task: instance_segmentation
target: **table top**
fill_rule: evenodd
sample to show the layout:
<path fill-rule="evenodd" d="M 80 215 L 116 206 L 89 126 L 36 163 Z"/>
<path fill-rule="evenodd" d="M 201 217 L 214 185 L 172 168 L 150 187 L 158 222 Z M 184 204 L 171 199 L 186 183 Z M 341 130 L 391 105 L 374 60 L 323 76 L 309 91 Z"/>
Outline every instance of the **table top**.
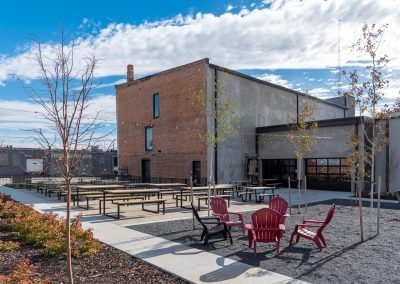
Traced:
<path fill-rule="evenodd" d="M 248 189 L 262 190 L 267 189 L 276 189 L 275 187 L 265 186 L 243 186 L 243 188 Z"/>
<path fill-rule="evenodd" d="M 110 189 L 121 188 L 125 188 L 125 186 L 123 185 L 117 185 L 108 184 L 104 185 L 82 185 L 77 187 L 77 188 L 82 189 L 87 189 L 85 190 L 92 189 Z"/>
<path fill-rule="evenodd" d="M 167 187 L 171 186 L 169 187 L 178 186 L 185 186 L 188 184 L 178 183 L 150 183 L 147 185 L 157 187 Z"/>
<path fill-rule="evenodd" d="M 124 190 L 105 190 L 104 193 L 122 194 L 129 193 L 158 193 L 162 190 L 158 189 L 128 189 Z"/>
<path fill-rule="evenodd" d="M 230 189 L 236 186 L 229 184 L 219 184 L 214 186 L 216 187 L 214 188 L 219 189 Z M 209 186 L 197 186 L 192 188 L 194 189 L 192 190 L 208 190 L 209 188 Z M 191 190 L 191 187 L 181 187 L 182 190 Z M 215 187 L 211 186 L 210 189 L 212 189 Z"/>

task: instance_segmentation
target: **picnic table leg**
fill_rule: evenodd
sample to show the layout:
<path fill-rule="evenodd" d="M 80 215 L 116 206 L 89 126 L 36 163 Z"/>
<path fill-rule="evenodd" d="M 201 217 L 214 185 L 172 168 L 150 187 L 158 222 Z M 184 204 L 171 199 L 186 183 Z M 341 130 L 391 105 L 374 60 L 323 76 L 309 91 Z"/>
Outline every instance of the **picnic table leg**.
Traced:
<path fill-rule="evenodd" d="M 105 208 L 106 206 L 105 201 L 106 203 L 105 196 L 106 194 L 103 190 L 103 215 L 105 215 Z"/>
<path fill-rule="evenodd" d="M 181 188 L 181 194 L 180 203 L 180 207 L 183 208 L 183 191 Z"/>
<path fill-rule="evenodd" d="M 165 216 L 165 201 L 163 201 L 163 213 Z"/>
<path fill-rule="evenodd" d="M 79 207 L 79 187 L 77 188 L 77 192 L 76 199 L 77 197 L 76 203 L 77 205 L 75 206 Z"/>

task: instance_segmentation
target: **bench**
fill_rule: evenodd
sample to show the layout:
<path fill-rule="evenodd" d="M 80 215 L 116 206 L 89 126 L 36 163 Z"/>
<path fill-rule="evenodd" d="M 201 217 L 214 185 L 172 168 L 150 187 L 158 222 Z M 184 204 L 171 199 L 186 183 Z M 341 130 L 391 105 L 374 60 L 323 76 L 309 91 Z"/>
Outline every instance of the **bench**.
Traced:
<path fill-rule="evenodd" d="M 115 202 L 113 201 L 123 200 L 127 200 L 125 201 L 132 200 L 136 200 L 138 199 L 143 200 L 144 198 L 144 196 L 139 196 L 125 195 L 127 196 L 123 196 L 107 197 L 104 201 L 102 196 L 102 198 L 93 199 L 99 201 L 99 214 L 101 214 L 102 208 L 102 202 L 105 201 L 112 201 L 113 204 Z M 104 206 L 105 208 L 105 204 L 104 202 Z"/>
<path fill-rule="evenodd" d="M 241 196 L 243 202 L 244 202 L 247 200 L 245 199 L 246 195 L 248 195 L 249 199 L 250 200 L 251 200 L 251 196 L 256 193 L 252 192 L 254 191 L 247 191 L 249 192 L 243 191 L 245 192 L 240 192 L 239 191 L 238 196 Z"/>
<path fill-rule="evenodd" d="M 208 193 L 206 192 L 194 192 L 192 193 L 184 193 L 181 195 L 182 194 L 178 194 L 175 196 L 176 202 L 176 207 L 178 207 L 178 202 L 182 197 L 182 201 L 184 196 L 186 198 L 183 200 L 187 201 L 188 200 L 187 197 L 191 197 L 193 194 L 194 198 L 196 196 L 201 196 L 208 195 Z"/>
<path fill-rule="evenodd" d="M 201 200 L 205 200 L 206 205 L 207 204 L 208 198 L 208 196 L 199 196 L 198 198 L 197 196 L 198 202 L 198 211 L 202 210 L 201 209 L 201 208 L 200 204 Z M 227 195 L 220 195 L 210 196 L 210 200 L 213 197 L 219 197 L 225 199 L 229 200 L 228 201 L 228 207 L 230 207 L 230 201 L 231 195 L 229 194 Z"/>
<path fill-rule="evenodd" d="M 260 193 L 259 195 L 258 193 L 258 198 L 256 198 L 256 202 L 259 203 L 260 203 L 265 199 L 263 198 L 267 196 L 269 197 L 269 201 L 270 200 L 275 197 L 278 197 L 279 195 L 280 194 L 266 193 Z"/>
<path fill-rule="evenodd" d="M 149 199 L 151 200 L 147 200 L 127 201 L 118 201 L 113 203 L 116 205 L 117 205 L 117 217 L 110 215 L 104 214 L 106 215 L 113 218 L 120 219 L 120 207 L 122 206 L 135 205 L 142 205 L 142 210 L 154 213 L 159 213 L 160 211 L 160 204 L 164 205 L 163 206 L 163 214 L 165 214 L 165 205 L 166 199 Z M 157 204 L 157 211 L 153 211 L 148 209 L 145 209 L 144 206 L 146 204 Z"/>
<path fill-rule="evenodd" d="M 160 191 L 160 197 L 163 198 L 163 195 L 172 194 L 172 198 L 175 198 L 175 194 L 176 195 L 180 194 L 180 191 L 175 190 L 171 191 L 170 190 L 166 191 L 163 189 L 164 190 Z"/>

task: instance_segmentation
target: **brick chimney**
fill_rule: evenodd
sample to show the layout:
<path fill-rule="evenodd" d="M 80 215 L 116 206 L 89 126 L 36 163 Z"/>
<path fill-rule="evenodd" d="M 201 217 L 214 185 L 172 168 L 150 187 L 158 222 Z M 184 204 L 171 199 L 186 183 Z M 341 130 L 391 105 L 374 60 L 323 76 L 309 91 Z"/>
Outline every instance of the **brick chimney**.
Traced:
<path fill-rule="evenodd" d="M 131 82 L 134 81 L 134 66 L 132 64 L 128 64 L 130 65 L 127 65 L 127 82 Z"/>

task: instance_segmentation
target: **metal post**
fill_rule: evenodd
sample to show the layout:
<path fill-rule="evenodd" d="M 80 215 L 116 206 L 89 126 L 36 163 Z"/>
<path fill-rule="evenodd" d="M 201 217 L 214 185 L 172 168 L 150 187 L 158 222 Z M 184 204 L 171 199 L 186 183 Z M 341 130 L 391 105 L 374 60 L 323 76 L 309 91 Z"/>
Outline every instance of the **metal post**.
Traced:
<path fill-rule="evenodd" d="M 373 201 L 374 185 L 373 181 L 372 183 L 371 181 L 370 188 L 370 215 L 371 223 L 370 221 L 371 229 L 371 233 L 373 230 Z"/>
<path fill-rule="evenodd" d="M 307 189 L 307 179 L 305 175 L 304 178 L 304 182 L 305 198 L 305 210 L 307 213 L 308 205 L 307 207 L 308 202 Z"/>
<path fill-rule="evenodd" d="M 378 179 L 378 188 L 377 197 L 378 201 L 377 208 L 377 234 L 379 234 L 380 228 L 380 201 L 381 185 L 381 176 L 379 176 Z"/>
<path fill-rule="evenodd" d="M 291 185 L 290 176 L 288 176 L 288 183 L 289 199 L 289 212 L 290 216 L 292 214 L 291 209 L 291 204 L 292 206 L 291 201 Z"/>

